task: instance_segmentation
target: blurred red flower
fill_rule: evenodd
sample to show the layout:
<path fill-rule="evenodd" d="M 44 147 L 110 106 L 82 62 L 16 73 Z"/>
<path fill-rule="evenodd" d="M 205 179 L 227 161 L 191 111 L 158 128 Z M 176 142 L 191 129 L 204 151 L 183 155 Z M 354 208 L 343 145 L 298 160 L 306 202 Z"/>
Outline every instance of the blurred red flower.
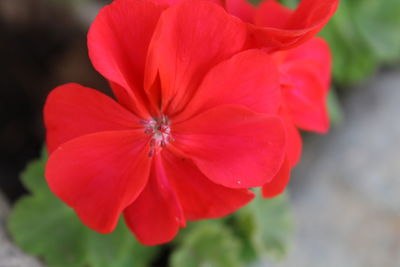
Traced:
<path fill-rule="evenodd" d="M 81 220 L 92 229 L 104 233 L 113 231 L 122 212 L 128 226 L 143 245 L 154 245 L 170 241 L 186 221 L 225 216 L 241 207 L 253 198 L 253 193 L 245 188 L 261 186 L 272 179 L 281 167 L 285 154 L 285 131 L 281 120 L 277 113 L 280 106 L 279 73 L 271 56 L 260 50 L 249 50 L 242 52 L 247 38 L 246 26 L 237 19 L 226 14 L 223 9 L 211 3 L 202 1 L 184 2 L 172 7 L 148 1 L 117 0 L 100 11 L 88 34 L 89 55 L 94 66 L 110 83 L 117 101 L 92 89 L 75 84 L 66 84 L 55 89 L 48 97 L 44 111 L 48 148 L 50 155 L 46 170 L 46 178 L 51 190 L 76 211 Z"/>
<path fill-rule="evenodd" d="M 335 12 L 338 6 L 339 0 L 302 0 L 296 9 L 292 10 L 282 5 L 276 0 L 263 0 L 257 7 L 251 4 L 246 0 L 224 0 L 224 6 L 228 12 L 240 18 L 247 23 L 250 38 L 249 42 L 252 47 L 258 47 L 267 49 L 269 51 L 292 48 L 297 46 L 309 40 L 323 28 Z"/>
<path fill-rule="evenodd" d="M 298 127 L 302 129 L 319 133 L 327 133 L 329 126 L 329 118 L 326 101 L 330 86 L 331 70 L 331 55 L 328 44 L 322 38 L 313 38 L 313 39 L 295 48 L 274 53 L 273 56 L 279 69 L 282 98 L 282 104 L 280 109 L 280 113 L 283 119 L 287 135 L 287 150 L 286 159 L 276 177 L 275 177 L 263 187 L 263 197 L 273 197 L 283 192 L 290 178 L 290 170 L 298 163 L 301 154 L 302 140 L 297 128 Z"/>

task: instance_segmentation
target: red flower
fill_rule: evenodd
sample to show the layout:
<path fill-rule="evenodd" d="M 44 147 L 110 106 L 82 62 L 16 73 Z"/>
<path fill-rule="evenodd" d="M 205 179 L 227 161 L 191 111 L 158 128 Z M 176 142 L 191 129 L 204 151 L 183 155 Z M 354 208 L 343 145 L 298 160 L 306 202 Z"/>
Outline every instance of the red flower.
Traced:
<path fill-rule="evenodd" d="M 92 229 L 103 233 L 112 232 L 122 212 L 129 227 L 143 244 L 151 245 L 169 242 L 186 221 L 224 216 L 238 209 L 253 198 L 253 194 L 245 188 L 261 186 L 274 177 L 283 162 L 285 147 L 285 136 L 281 119 L 275 115 L 279 107 L 279 91 L 278 72 L 272 58 L 262 51 L 252 50 L 241 52 L 246 40 L 246 27 L 237 19 L 228 15 L 217 5 L 200 1 L 179 4 L 169 8 L 149 1 L 117 0 L 102 10 L 91 27 L 88 37 L 89 54 L 94 66 L 110 83 L 118 102 L 96 91 L 73 83 L 58 87 L 48 97 L 44 111 L 50 157 L 46 169 L 46 179 L 53 192 L 76 211 L 81 220 Z"/>
<path fill-rule="evenodd" d="M 266 48 L 269 50 L 284 49 L 295 47 L 305 42 L 310 39 L 321 30 L 335 12 L 338 6 L 339 0 L 301 0 L 300 4 L 294 11 L 284 6 L 275 0 L 265 0 L 257 7 L 253 6 L 246 0 L 225 0 L 225 7 L 228 12 L 240 18 L 247 23 L 249 29 L 251 41 L 251 46 Z"/>
<path fill-rule="evenodd" d="M 274 53 L 273 56 L 279 67 L 280 75 L 281 90 L 283 97 L 283 101 L 281 109 L 281 114 L 284 119 L 285 127 L 287 134 L 287 152 L 285 161 L 277 175 L 269 182 L 263 186 L 263 197 L 273 197 L 283 192 L 290 178 L 290 171 L 297 163 L 300 157 L 302 142 L 297 127 L 307 130 L 322 133 L 327 133 L 329 126 L 329 119 L 326 102 L 330 84 L 331 62 L 331 56 L 329 47 L 323 39 L 319 38 L 315 38 L 302 45 L 290 50 Z"/>
<path fill-rule="evenodd" d="M 285 159 L 277 175 L 263 187 L 263 197 L 274 197 L 283 192 L 289 182 L 291 169 L 298 163 L 301 154 L 302 142 L 298 127 L 307 130 L 323 133 L 327 132 L 329 125 L 328 116 L 326 108 L 326 97 L 329 89 L 331 66 L 331 57 L 328 45 L 321 38 L 315 38 L 309 41 L 328 21 L 335 12 L 338 5 L 339 0 L 302 0 L 297 9 L 293 11 L 274 0 L 265 0 L 257 7 L 251 4 L 246 0 L 208 0 L 223 6 L 230 13 L 241 19 L 247 24 L 248 38 L 246 47 L 260 48 L 269 53 L 273 52 L 276 64 L 280 71 L 280 77 L 282 100 L 280 108 L 280 114 L 284 122 L 287 141 L 287 148 Z M 169 5 L 175 5 L 186 0 L 152 0 Z M 273 51 L 286 49 L 280 52 Z"/>

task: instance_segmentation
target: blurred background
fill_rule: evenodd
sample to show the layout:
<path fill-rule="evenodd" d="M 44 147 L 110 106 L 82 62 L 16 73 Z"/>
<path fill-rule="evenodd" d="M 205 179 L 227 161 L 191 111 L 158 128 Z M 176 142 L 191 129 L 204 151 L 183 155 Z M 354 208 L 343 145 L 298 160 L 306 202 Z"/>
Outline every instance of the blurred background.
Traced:
<path fill-rule="evenodd" d="M 322 136 L 306 134 L 302 160 L 294 174 L 289 189 L 290 201 L 294 222 L 294 235 L 286 259 L 279 263 L 263 260 L 256 266 L 315 267 L 395 267 L 400 266 L 400 53 L 400 0 L 342 0 L 338 12 L 320 35 L 327 39 L 331 47 L 334 60 L 332 93 L 329 97 L 332 122 L 332 129 L 328 135 Z M 39 157 L 44 141 L 42 118 L 42 107 L 47 94 L 56 86 L 68 82 L 75 82 L 101 90 L 107 91 L 107 83 L 94 70 L 87 57 L 86 37 L 87 29 L 100 8 L 112 0 L 0 0 L 0 224 L 0 267 L 24 266 L 41 266 L 38 262 L 15 247 L 5 229 L 5 218 L 15 201 L 27 193 L 19 179 L 19 175 L 29 161 Z M 285 0 L 285 5 L 294 6 L 297 1 Z"/>

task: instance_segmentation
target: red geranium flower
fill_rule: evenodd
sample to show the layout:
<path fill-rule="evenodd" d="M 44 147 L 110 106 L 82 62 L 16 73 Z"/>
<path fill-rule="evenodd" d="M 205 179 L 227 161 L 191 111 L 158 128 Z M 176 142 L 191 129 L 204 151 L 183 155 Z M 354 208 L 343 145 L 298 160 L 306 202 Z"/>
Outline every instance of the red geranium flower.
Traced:
<path fill-rule="evenodd" d="M 328 44 L 322 38 L 315 38 L 296 48 L 274 53 L 273 56 L 279 68 L 281 88 L 283 99 L 280 112 L 284 122 L 287 135 L 287 152 L 285 160 L 277 176 L 265 185 L 262 192 L 264 197 L 273 197 L 283 192 L 286 186 L 289 181 L 291 168 L 295 166 L 300 158 L 302 142 L 297 127 L 302 129 L 319 133 L 327 133 L 329 126 L 329 119 L 326 101 L 330 85 L 331 63 L 331 55 Z"/>
<path fill-rule="evenodd" d="M 58 87 L 48 97 L 44 112 L 47 131 L 47 143 L 50 156 L 46 169 L 46 179 L 52 191 L 76 211 L 81 220 L 92 229 L 103 233 L 112 232 L 122 212 L 128 226 L 143 244 L 151 245 L 169 242 L 186 221 L 224 216 L 238 209 L 253 198 L 253 194 L 245 188 L 261 186 L 275 176 L 283 161 L 285 150 L 285 135 L 281 119 L 276 114 L 280 103 L 278 71 L 272 58 L 262 51 L 252 50 L 241 52 L 246 41 L 246 27 L 237 19 L 226 14 L 223 9 L 211 3 L 197 1 L 169 7 L 144 0 L 117 0 L 102 9 L 92 26 L 88 35 L 89 55 L 94 66 L 110 83 L 117 101 L 94 90 L 75 84 L 69 84 Z"/>
<path fill-rule="evenodd" d="M 282 97 L 279 112 L 284 123 L 287 140 L 287 149 L 285 159 L 276 176 L 263 186 L 263 197 L 274 197 L 283 192 L 289 182 L 291 169 L 298 163 L 301 154 L 302 140 L 297 127 L 307 130 L 323 133 L 327 132 L 329 125 L 328 116 L 326 108 L 326 98 L 329 88 L 331 69 L 331 57 L 328 45 L 321 38 L 315 38 L 309 41 L 328 21 L 335 12 L 338 5 L 339 0 L 303 0 L 294 11 L 273 0 L 265 0 L 257 7 L 251 4 L 246 0 L 208 0 L 224 7 L 230 13 L 247 23 L 248 38 L 246 47 L 261 48 L 265 51 L 273 54 L 276 64 L 280 71 L 280 80 Z M 174 5 L 188 0 L 152 0 L 167 5 Z"/>
<path fill-rule="evenodd" d="M 284 6 L 275 0 L 264 0 L 257 7 L 252 5 L 246 0 L 224 0 L 224 6 L 228 12 L 240 18 L 247 23 L 250 37 L 250 46 L 265 48 L 269 50 L 286 49 L 295 47 L 309 40 L 322 29 L 336 11 L 339 0 L 302 0 L 296 9 L 292 10 Z"/>

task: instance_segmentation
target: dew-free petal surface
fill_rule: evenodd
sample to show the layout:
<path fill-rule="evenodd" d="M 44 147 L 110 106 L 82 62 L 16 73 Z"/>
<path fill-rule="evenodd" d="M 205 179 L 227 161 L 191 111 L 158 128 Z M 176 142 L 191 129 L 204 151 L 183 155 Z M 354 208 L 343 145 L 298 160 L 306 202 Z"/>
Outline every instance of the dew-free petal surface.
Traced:
<path fill-rule="evenodd" d="M 275 50 L 291 48 L 299 45 L 309 40 L 322 29 L 336 11 L 339 0 L 326 0 L 322 1 L 310 0 L 302 0 L 296 9 L 292 11 L 283 6 L 275 0 L 266 0 L 260 4 L 255 15 L 254 24 L 249 24 L 250 35 L 249 36 L 252 46 L 263 47 L 271 50 Z"/>
<path fill-rule="evenodd" d="M 319 37 L 316 37 L 295 48 L 282 52 L 280 53 L 285 53 L 285 58 L 283 63 L 282 61 L 282 66 L 284 69 L 285 65 L 294 65 L 292 64 L 300 65 L 304 68 L 318 76 L 322 83 L 326 86 L 326 90 L 328 90 L 330 85 L 332 64 L 332 57 L 328 43 L 323 39 Z"/>
<path fill-rule="evenodd" d="M 277 172 L 283 160 L 285 149 L 285 134 L 281 119 L 276 116 L 271 116 L 253 112 L 241 106 L 227 105 L 214 108 L 186 121 L 173 125 L 171 131 L 175 140 L 172 144 L 191 157 L 199 169 L 213 182 L 232 188 L 244 188 L 261 186 L 273 177 Z"/>
<path fill-rule="evenodd" d="M 148 47 L 152 36 L 160 15 L 167 6 L 149 1 L 125 0 L 117 0 L 101 9 L 90 29 L 88 35 L 88 45 L 90 58 L 95 68 L 106 78 L 114 84 L 113 90 L 120 103 L 142 117 L 146 117 L 148 111 L 144 108 L 146 97 L 143 88 L 144 71 Z"/>
<path fill-rule="evenodd" d="M 272 114 L 277 112 L 280 104 L 280 89 L 278 69 L 272 58 L 266 53 L 260 50 L 249 50 L 240 53 L 214 67 L 205 77 L 198 90 L 181 115 L 184 119 L 214 107 L 226 104 L 238 104 L 257 112 L 267 113 Z"/>
<path fill-rule="evenodd" d="M 224 3 L 225 8 L 227 12 L 239 18 L 245 22 L 253 23 L 254 22 L 254 18 L 256 11 L 257 7 L 251 4 L 250 3 L 249 1 L 245 0 L 225 0 Z"/>
<path fill-rule="evenodd" d="M 290 178 L 290 173 L 291 169 L 289 161 L 287 157 L 285 157 L 285 159 L 279 171 L 275 177 L 269 182 L 265 184 L 262 188 L 262 196 L 266 198 L 272 198 L 277 196 L 283 192 L 289 182 Z"/>
<path fill-rule="evenodd" d="M 95 90 L 76 84 L 70 83 L 55 88 L 48 96 L 44 109 L 44 118 L 46 130 L 47 148 L 50 153 L 56 149 L 60 145 L 69 140 L 88 134 L 104 131 L 114 131 L 121 130 L 136 129 L 140 126 L 138 118 L 111 98 Z"/>
<path fill-rule="evenodd" d="M 110 233 L 115 227 L 121 212 L 136 199 L 143 189 L 148 180 L 150 164 L 145 147 L 146 142 L 141 131 L 115 131 L 113 132 L 105 132 L 87 135 L 74 139 L 59 146 L 51 155 L 46 166 L 45 176 L 51 191 L 76 211 L 80 219 L 89 227 L 101 233 Z"/>
<path fill-rule="evenodd" d="M 190 159 L 180 157 L 167 150 L 162 152 L 166 172 L 178 197 L 184 212 L 185 216 L 188 220 L 193 220 L 213 218 L 217 218 L 225 216 L 232 213 L 246 204 L 254 198 L 254 194 L 249 189 L 232 189 L 214 183 L 207 178 L 194 164 Z"/>
<path fill-rule="evenodd" d="M 161 96 L 161 106 L 163 111 L 167 110 L 170 114 L 183 109 L 196 91 L 202 80 L 210 68 L 241 50 L 246 38 L 246 27 L 240 20 L 229 15 L 219 5 L 204 1 L 186 1 L 178 5 L 171 7 L 163 13 L 154 34 L 149 50 L 149 55 L 146 74 L 146 89 L 151 96 Z M 159 74 L 161 88 L 151 87 Z M 154 93 L 154 90 L 162 90 Z"/>
<path fill-rule="evenodd" d="M 289 114 L 285 114 L 281 113 L 282 118 L 284 123 L 284 126 L 286 131 L 287 143 L 286 149 L 287 153 L 287 157 L 292 167 L 296 165 L 300 159 L 302 150 L 302 139 L 300 133 Z"/>
<path fill-rule="evenodd" d="M 166 243 L 172 240 L 178 232 L 179 228 L 185 225 L 185 220 L 181 206 L 175 193 L 169 181 L 170 177 L 168 177 L 162 164 L 161 158 L 158 154 L 153 162 L 149 180 L 145 188 L 138 198 L 124 211 L 125 220 L 128 226 L 142 244 L 147 245 L 156 245 Z"/>
<path fill-rule="evenodd" d="M 290 73 L 292 83 L 286 86 L 282 86 L 282 92 L 287 106 L 294 123 L 299 127 L 303 129 L 320 133 L 326 133 L 329 128 L 329 117 L 327 109 L 327 96 L 328 90 L 317 76 L 298 65 L 293 65 L 288 68 L 288 73 Z"/>

